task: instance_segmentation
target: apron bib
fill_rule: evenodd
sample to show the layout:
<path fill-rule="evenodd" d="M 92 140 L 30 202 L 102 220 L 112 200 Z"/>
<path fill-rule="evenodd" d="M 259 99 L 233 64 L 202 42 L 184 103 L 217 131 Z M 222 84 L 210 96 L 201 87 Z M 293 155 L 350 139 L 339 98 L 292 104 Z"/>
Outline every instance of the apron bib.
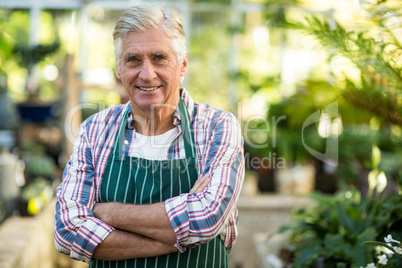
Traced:
<path fill-rule="evenodd" d="M 122 155 L 121 150 L 127 123 L 127 116 L 130 109 L 126 110 L 118 130 L 114 145 L 108 159 L 100 187 L 99 202 L 117 202 L 137 204 L 150 204 L 160 202 L 183 193 L 188 193 L 194 184 L 198 177 L 193 136 L 190 131 L 190 120 L 188 111 L 180 97 L 179 105 L 186 158 L 181 159 L 167 160 L 152 160 Z M 228 267 L 228 251 L 219 235 L 209 242 L 193 248 L 189 248 L 183 253 L 176 253 L 150 258 L 141 258 L 119 261 L 105 261 L 94 259 L 88 267 L 122 268 L 167 267 L 183 267 L 194 268 L 198 267 L 213 268 Z"/>

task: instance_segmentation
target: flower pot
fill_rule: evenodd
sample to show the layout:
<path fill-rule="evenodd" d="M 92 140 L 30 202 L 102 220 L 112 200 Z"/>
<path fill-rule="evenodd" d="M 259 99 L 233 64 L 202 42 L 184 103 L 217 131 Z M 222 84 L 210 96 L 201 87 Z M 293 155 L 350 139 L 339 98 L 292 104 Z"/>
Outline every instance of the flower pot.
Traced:
<path fill-rule="evenodd" d="M 297 164 L 290 167 L 285 168 L 276 170 L 275 175 L 275 186 L 278 193 L 288 195 L 306 195 L 311 194 L 315 187 L 315 173 L 316 173 L 314 165 L 310 164 L 300 165 L 302 164 Z"/>

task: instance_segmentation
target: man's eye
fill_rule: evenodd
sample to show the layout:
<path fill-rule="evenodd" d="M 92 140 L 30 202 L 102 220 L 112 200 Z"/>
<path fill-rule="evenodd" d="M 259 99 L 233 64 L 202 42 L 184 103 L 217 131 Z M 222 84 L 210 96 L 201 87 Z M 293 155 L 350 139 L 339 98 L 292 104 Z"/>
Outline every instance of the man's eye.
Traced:
<path fill-rule="evenodd" d="M 166 57 L 162 55 L 157 55 L 156 57 L 155 55 L 155 60 L 160 61 L 166 59 Z"/>
<path fill-rule="evenodd" d="M 137 58 L 133 57 L 132 57 L 128 59 L 128 62 L 136 62 L 139 60 Z"/>

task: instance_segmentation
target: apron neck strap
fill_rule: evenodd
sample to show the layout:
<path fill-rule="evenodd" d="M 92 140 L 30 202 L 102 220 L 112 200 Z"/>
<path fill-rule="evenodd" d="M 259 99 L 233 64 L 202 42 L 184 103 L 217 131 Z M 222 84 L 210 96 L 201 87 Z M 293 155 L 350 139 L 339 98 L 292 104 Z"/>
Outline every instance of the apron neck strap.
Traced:
<path fill-rule="evenodd" d="M 189 113 L 187 108 L 184 103 L 184 101 L 180 97 L 179 103 L 180 117 L 182 129 L 185 152 L 187 158 L 192 157 L 190 158 L 195 158 L 196 155 L 194 142 L 194 138 L 192 134 L 191 127 L 191 122 Z"/>
<path fill-rule="evenodd" d="M 128 114 L 130 111 L 130 103 L 126 109 L 125 109 L 120 123 L 118 128 L 117 135 L 117 136 L 114 143 L 112 151 L 113 151 L 113 154 L 117 155 L 121 155 L 121 152 L 125 131 L 127 125 L 128 119 Z"/>
<path fill-rule="evenodd" d="M 186 158 L 195 158 L 196 155 L 194 143 L 194 139 L 191 130 L 191 122 L 188 110 L 183 101 L 180 97 L 179 103 L 180 117 L 182 129 Z M 117 138 L 115 142 L 112 150 L 114 154 L 121 154 L 121 152 L 125 131 L 127 125 L 128 119 L 128 114 L 130 111 L 129 105 L 125 110 L 117 132 Z"/>

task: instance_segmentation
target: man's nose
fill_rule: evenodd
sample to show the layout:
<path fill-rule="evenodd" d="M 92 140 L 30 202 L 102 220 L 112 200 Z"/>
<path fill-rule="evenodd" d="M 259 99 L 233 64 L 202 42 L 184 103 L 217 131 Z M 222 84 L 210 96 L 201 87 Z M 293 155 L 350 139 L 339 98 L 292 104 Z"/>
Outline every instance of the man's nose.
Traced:
<path fill-rule="evenodd" d="M 154 66 L 152 64 L 149 60 L 144 60 L 140 71 L 139 76 L 142 80 L 149 81 L 153 79 L 157 76 L 155 70 Z"/>

